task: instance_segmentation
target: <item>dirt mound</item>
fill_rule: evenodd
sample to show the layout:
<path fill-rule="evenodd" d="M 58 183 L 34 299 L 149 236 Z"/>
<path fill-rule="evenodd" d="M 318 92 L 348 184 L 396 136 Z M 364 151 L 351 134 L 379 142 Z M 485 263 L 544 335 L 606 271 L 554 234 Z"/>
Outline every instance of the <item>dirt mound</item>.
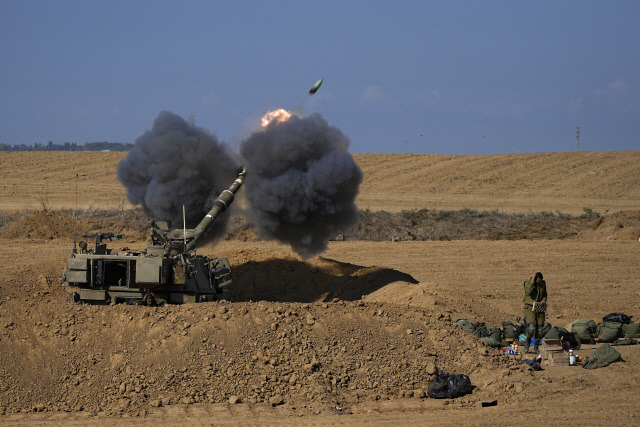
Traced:
<path fill-rule="evenodd" d="M 441 313 L 391 304 L 340 301 L 308 304 L 279 302 L 222 302 L 153 308 L 134 306 L 79 306 L 50 291 L 53 278 L 40 276 L 36 281 L 23 284 L 38 297 L 25 304 L 22 299 L 2 298 L 0 315 L 0 374 L 3 379 L 0 397 L 0 412 L 33 411 L 87 411 L 91 413 L 143 415 L 152 407 L 180 404 L 233 402 L 287 404 L 315 410 L 333 403 L 343 406 L 369 400 L 424 397 L 429 382 L 439 371 L 468 373 L 477 382 L 487 383 L 483 390 L 461 400 L 462 404 L 476 402 L 531 376 L 529 372 L 464 332 Z M 333 268 L 360 271 L 356 268 L 319 259 Z"/>
<path fill-rule="evenodd" d="M 19 238 L 51 239 L 68 237 L 85 229 L 90 229 L 93 225 L 83 220 L 77 219 L 51 211 L 37 211 L 14 222 L 0 232 L 0 238 Z"/>
<path fill-rule="evenodd" d="M 58 411 L 142 415 L 159 406 L 238 402 L 295 406 L 310 414 L 337 404 L 345 408 L 358 402 L 404 398 L 423 399 L 429 382 L 440 371 L 469 374 L 473 382 L 483 389 L 457 401 L 466 406 L 511 388 L 532 374 L 454 325 L 447 312 L 403 305 L 361 301 L 359 296 L 373 292 L 389 283 L 416 283 L 410 275 L 389 268 L 364 267 L 317 256 L 306 264 L 277 250 L 237 250 L 225 252 L 234 265 L 234 301 L 153 308 L 133 306 L 89 306 L 73 304 L 53 274 L 41 275 L 41 271 L 57 271 L 63 263 L 63 252 L 21 265 L 9 265 L 0 272 L 0 377 L 0 413 Z M 13 256 L 23 259 L 20 251 Z"/>
<path fill-rule="evenodd" d="M 92 219 L 76 218 L 53 211 L 36 211 L 13 222 L 0 231 L 0 238 L 11 239 L 27 238 L 32 239 L 49 239 L 68 238 L 73 239 L 73 234 L 88 234 L 98 232 L 104 232 L 125 233 L 128 238 L 131 237 L 138 239 L 146 235 L 137 228 L 133 229 L 118 221 L 109 221 Z"/>
<path fill-rule="evenodd" d="M 640 211 L 636 210 L 628 210 L 602 216 L 594 223 L 595 229 L 581 232 L 580 237 L 586 240 L 640 240 Z"/>

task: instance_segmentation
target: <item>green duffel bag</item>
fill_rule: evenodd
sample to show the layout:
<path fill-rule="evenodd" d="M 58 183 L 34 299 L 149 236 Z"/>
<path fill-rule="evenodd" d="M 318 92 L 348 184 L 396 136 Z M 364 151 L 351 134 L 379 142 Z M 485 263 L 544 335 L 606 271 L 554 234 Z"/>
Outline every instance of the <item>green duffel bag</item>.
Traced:
<path fill-rule="evenodd" d="M 589 319 L 580 319 L 571 323 L 570 328 L 566 328 L 571 332 L 576 333 L 582 342 L 587 343 L 591 341 L 596 335 L 597 324 L 593 320 Z"/>
<path fill-rule="evenodd" d="M 483 337 L 479 339 L 485 344 L 490 347 L 497 348 L 501 346 L 501 341 L 497 340 L 495 337 L 491 336 L 487 337 Z"/>
<path fill-rule="evenodd" d="M 548 339 L 560 339 L 568 332 L 566 329 L 558 327 L 553 327 L 549 329 L 549 330 L 544 336 L 543 338 Z"/>
<path fill-rule="evenodd" d="M 459 319 L 455 321 L 456 324 L 466 331 L 472 333 L 474 328 L 474 325 L 469 320 L 465 319 Z"/>
<path fill-rule="evenodd" d="M 617 338 L 622 337 L 622 324 L 615 322 L 605 322 L 597 326 L 597 337 L 600 342 L 609 343 L 614 342 Z"/>
<path fill-rule="evenodd" d="M 640 338 L 640 323 L 630 323 L 622 326 L 624 338 L 628 339 L 633 338 Z"/>

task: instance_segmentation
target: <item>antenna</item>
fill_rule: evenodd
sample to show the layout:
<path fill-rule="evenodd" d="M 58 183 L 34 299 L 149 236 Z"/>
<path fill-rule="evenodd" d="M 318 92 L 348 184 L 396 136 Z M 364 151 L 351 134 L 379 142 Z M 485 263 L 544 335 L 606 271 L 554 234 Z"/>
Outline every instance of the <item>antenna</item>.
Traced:
<path fill-rule="evenodd" d="M 183 204 L 183 239 L 184 245 L 186 248 L 186 220 L 185 207 Z"/>
<path fill-rule="evenodd" d="M 580 127 L 576 127 L 576 151 L 579 151 L 579 143 L 580 131 Z"/>

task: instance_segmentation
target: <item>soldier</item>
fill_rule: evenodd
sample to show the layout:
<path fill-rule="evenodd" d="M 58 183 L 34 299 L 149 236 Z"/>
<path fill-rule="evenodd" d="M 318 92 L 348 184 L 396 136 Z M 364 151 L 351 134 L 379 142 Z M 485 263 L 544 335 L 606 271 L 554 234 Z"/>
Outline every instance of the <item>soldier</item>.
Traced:
<path fill-rule="evenodd" d="M 142 300 L 138 300 L 134 303 L 137 305 L 143 305 L 151 307 L 160 306 L 164 306 L 165 302 L 165 300 L 161 299 L 157 299 L 153 293 L 152 292 L 148 292 L 143 298 Z"/>
<path fill-rule="evenodd" d="M 528 326 L 525 332 L 527 338 L 524 350 L 525 353 L 529 353 L 529 350 L 531 338 L 534 338 L 535 342 L 532 353 L 538 354 L 538 341 L 540 332 L 545 322 L 545 313 L 547 305 L 547 296 L 546 283 L 541 272 L 536 272 L 532 277 L 524 282 L 523 315 Z M 537 307 L 534 312 L 534 302 Z"/>

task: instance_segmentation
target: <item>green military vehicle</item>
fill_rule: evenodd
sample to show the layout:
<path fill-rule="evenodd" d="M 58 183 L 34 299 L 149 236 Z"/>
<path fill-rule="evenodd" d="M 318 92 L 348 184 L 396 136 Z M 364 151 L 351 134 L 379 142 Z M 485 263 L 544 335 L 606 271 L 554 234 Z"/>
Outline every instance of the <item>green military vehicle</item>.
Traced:
<path fill-rule="evenodd" d="M 211 209 L 195 229 L 179 229 L 169 230 L 166 222 L 151 223 L 150 239 L 146 251 L 131 251 L 127 250 L 114 254 L 103 241 L 123 236 L 111 233 L 97 233 L 80 235 L 85 238 L 95 238 L 95 248 L 90 249 L 85 241 L 79 243 L 79 249 L 75 246 L 61 278 L 65 285 L 73 288 L 72 301 L 94 304 L 124 303 L 131 304 L 141 300 L 148 293 L 153 293 L 156 299 L 175 304 L 214 301 L 232 281 L 231 269 L 227 258 L 211 258 L 195 254 L 196 243 L 208 227 L 232 202 L 235 194 L 243 184 L 247 172 L 243 169 L 229 189 L 223 191 L 216 200 Z"/>

